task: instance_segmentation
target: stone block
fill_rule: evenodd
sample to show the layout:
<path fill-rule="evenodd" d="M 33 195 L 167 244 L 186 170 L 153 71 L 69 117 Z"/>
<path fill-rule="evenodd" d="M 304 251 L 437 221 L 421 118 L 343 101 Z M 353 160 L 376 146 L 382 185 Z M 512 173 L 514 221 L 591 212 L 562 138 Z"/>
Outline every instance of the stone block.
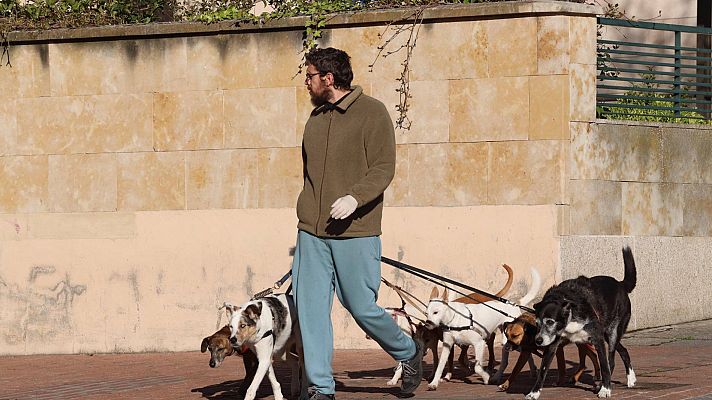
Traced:
<path fill-rule="evenodd" d="M 466 144 L 452 144 L 427 144 L 411 145 L 408 150 L 408 181 L 410 205 L 415 206 L 465 206 L 486 204 L 487 196 L 487 163 L 488 151 L 486 143 Z"/>
<path fill-rule="evenodd" d="M 192 150 L 207 149 L 219 149 L 223 147 L 224 136 L 223 127 L 223 91 L 186 91 L 184 92 L 156 93 L 153 97 L 153 126 L 154 148 L 158 151 Z"/>
<path fill-rule="evenodd" d="M 303 187 L 303 176 L 301 152 L 301 147 L 286 148 L 258 149 L 258 171 L 259 187 L 258 208 L 295 208 L 298 196 Z"/>
<path fill-rule="evenodd" d="M 564 74 L 568 73 L 568 69 L 570 62 L 570 32 L 569 22 L 572 17 L 564 16 L 547 16 L 537 18 L 537 75 L 543 75 Z"/>
<path fill-rule="evenodd" d="M 529 77 L 504 77 L 500 78 L 454 81 L 450 82 L 449 108 L 450 112 L 450 142 L 456 142 L 496 141 L 507 140 L 527 140 L 529 133 Z"/>
<path fill-rule="evenodd" d="M 6 99 L 0 99 L 0 156 L 11 155 L 17 154 L 17 130 L 16 107 L 17 101 L 11 97 Z"/>
<path fill-rule="evenodd" d="M 217 35 L 213 36 L 202 36 L 188 37 L 186 41 L 186 53 L 187 59 L 186 70 L 187 78 L 184 90 L 202 90 L 233 89 L 254 86 L 255 73 L 249 76 L 244 72 L 256 68 L 257 63 L 240 63 L 235 65 L 235 52 L 240 52 L 243 60 L 252 58 L 244 57 L 249 55 L 249 46 L 234 47 L 230 45 L 241 40 L 242 44 L 249 44 L 249 35 Z M 225 84 L 228 79 L 237 84 L 237 86 Z M 240 74 L 239 79 L 231 74 Z M 252 47 L 256 52 L 256 46 Z M 230 73 L 226 73 L 229 67 Z"/>
<path fill-rule="evenodd" d="M 50 86 L 52 96 L 94 95 L 99 94 L 144 93 L 184 90 L 187 74 L 186 38 L 167 38 L 160 39 L 113 41 L 105 41 L 74 43 L 51 44 L 49 49 L 51 74 Z"/>
<path fill-rule="evenodd" d="M 44 44 L 21 45 L 13 43 L 8 47 L 9 55 L 4 55 L 0 61 L 0 80 L 3 84 L 0 94 L 0 99 L 4 100 L 16 98 L 49 96 L 50 92 L 49 45 Z M 9 56 L 10 65 L 6 65 Z"/>
<path fill-rule="evenodd" d="M 264 32 L 259 35 L 259 40 L 255 39 L 257 43 L 257 56 L 248 63 L 260 65 L 255 75 L 249 77 L 253 82 L 256 78 L 258 87 L 263 88 L 292 87 L 303 85 L 304 76 L 299 74 L 299 66 L 302 61 L 302 30 L 273 32 Z M 257 60 L 264 56 L 269 56 L 269 62 L 258 63 Z M 241 65 L 246 64 L 244 60 L 240 60 Z"/>
<path fill-rule="evenodd" d="M 576 179 L 597 179 L 648 182 L 660 182 L 662 175 L 662 150 L 660 131 L 653 127 L 637 126 L 631 125 L 598 123 L 594 125 L 583 123 L 572 123 L 572 177 Z"/>
<path fill-rule="evenodd" d="M 684 223 L 683 231 L 685 236 L 712 236 L 712 185 L 704 184 L 694 184 L 690 185 L 684 185 L 685 189 L 684 197 L 684 213 L 683 217 Z"/>
<path fill-rule="evenodd" d="M 53 154 L 143 151 L 152 150 L 152 96 L 148 94 L 119 95 L 51 97 L 20 99 L 17 104 L 17 151 L 24 154 Z"/>
<path fill-rule="evenodd" d="M 53 212 L 84 212 L 117 211 L 117 167 L 116 154 L 98 154 L 54 155 L 49 156 L 49 210 Z"/>
<path fill-rule="evenodd" d="M 568 140 L 570 136 L 569 122 L 568 118 L 569 114 L 569 104 L 568 80 L 565 75 L 550 75 L 548 76 L 534 76 L 530 77 L 529 85 L 530 95 L 530 125 L 529 139 L 534 140 L 549 139 Z"/>
<path fill-rule="evenodd" d="M 409 196 L 409 156 L 411 145 L 397 145 L 396 150 L 396 165 L 394 178 L 384 194 L 384 205 L 387 207 L 400 207 L 410 205 Z"/>
<path fill-rule="evenodd" d="M 149 153 L 123 153 L 117 155 L 118 165 L 117 194 L 119 211 L 180 210 L 185 209 L 185 153 L 179 152 L 172 152 L 158 153 L 153 152 Z"/>
<path fill-rule="evenodd" d="M 311 102 L 311 98 L 308 91 L 305 87 L 297 87 L 295 95 L 296 99 L 296 113 L 295 136 L 295 143 L 298 147 L 302 145 L 304 130 L 307 122 L 314 107 Z M 370 84 L 366 86 L 370 88 Z"/>
<path fill-rule="evenodd" d="M 402 33 L 394 36 L 395 29 L 400 26 L 396 24 L 388 27 L 376 26 L 336 29 L 327 31 L 321 47 L 327 47 L 332 46 L 346 51 L 351 58 L 352 69 L 354 73 L 353 84 L 362 85 L 369 83 L 375 83 L 392 82 L 401 77 L 403 70 L 402 64 L 405 60 L 405 49 L 395 52 L 407 43 L 408 35 Z M 378 46 L 385 46 L 380 54 Z M 390 42 L 385 44 L 390 37 Z"/>
<path fill-rule="evenodd" d="M 258 206 L 259 183 L 258 176 L 258 151 L 254 149 L 239 149 L 241 150 L 201 151 L 190 152 L 186 157 L 187 169 L 187 206 L 188 210 L 199 209 L 215 209 L 254 208 Z"/>
<path fill-rule="evenodd" d="M 216 85 L 220 88 L 229 90 L 251 88 L 255 88 L 259 86 L 258 76 L 263 72 L 259 70 L 260 64 L 256 62 L 245 62 L 245 60 L 258 60 L 258 41 L 255 35 L 237 34 L 231 35 L 219 35 L 205 42 L 205 38 L 196 39 L 192 42 L 188 40 L 188 49 L 189 71 L 206 71 L 208 75 L 206 83 L 199 83 L 201 76 L 193 74 L 191 86 L 197 88 L 208 83 L 211 87 Z"/>
<path fill-rule="evenodd" d="M 488 74 L 488 63 L 487 56 L 488 42 L 486 21 L 462 21 L 433 24 L 429 23 L 423 24 L 418 31 L 417 44 L 409 65 L 411 72 L 410 76 L 412 80 L 421 81 L 429 81 L 474 78 L 486 78 Z M 433 62 L 433 60 L 450 60 L 453 62 Z"/>
<path fill-rule="evenodd" d="M 488 182 L 487 187 L 488 197 L 487 204 L 507 204 L 511 205 L 520 204 L 530 205 L 541 204 L 562 204 L 564 195 L 563 181 L 565 174 L 565 159 L 567 155 L 567 148 L 564 141 L 548 141 L 529 141 L 497 142 L 489 143 L 490 148 Z"/>
<path fill-rule="evenodd" d="M 569 67 L 570 121 L 581 121 L 586 122 L 595 120 L 596 72 L 596 66 L 585 64 L 570 64 Z"/>
<path fill-rule="evenodd" d="M 684 183 L 699 183 L 712 184 L 712 137 L 709 130 L 671 128 L 663 127 L 662 135 L 663 180 L 667 182 Z"/>
<path fill-rule="evenodd" d="M 683 199 L 684 189 L 683 185 L 650 183 L 622 182 L 622 234 L 634 236 L 681 236 L 683 224 Z"/>
<path fill-rule="evenodd" d="M 571 203 L 570 214 L 571 218 L 570 233 L 574 235 L 620 235 L 622 230 L 622 184 L 618 182 L 595 180 L 571 180 L 569 184 L 569 192 L 571 196 Z"/>
<path fill-rule="evenodd" d="M 583 17 L 573 16 L 569 18 L 569 42 L 570 46 L 569 53 L 571 63 L 579 64 L 596 65 L 597 48 L 596 41 L 597 37 L 596 35 L 597 31 L 596 18 L 592 16 Z"/>
<path fill-rule="evenodd" d="M 537 41 L 533 40 L 537 35 L 537 17 L 524 17 L 523 18 L 495 19 L 486 21 L 487 45 L 488 76 L 492 77 L 513 76 L 523 76 L 534 75 L 537 70 Z"/>
<path fill-rule="evenodd" d="M 407 120 L 410 124 L 410 129 L 396 129 L 396 140 L 397 144 L 412 143 L 448 143 L 449 115 L 449 81 L 419 81 L 410 83 L 410 97 L 408 101 Z M 395 91 L 401 86 L 397 82 L 380 85 L 374 88 L 374 96 L 384 103 L 390 114 L 392 120 L 395 125 L 401 113 L 397 109 L 400 99 L 400 93 Z"/>
<path fill-rule="evenodd" d="M 0 213 L 23 213 L 44 212 L 48 211 L 48 156 L 14 156 L 12 157 L 0 157 L 0 181 L 3 187 L 0 193 Z"/>
<path fill-rule="evenodd" d="M 276 147 L 296 147 L 296 96 L 294 87 L 284 87 L 282 88 L 248 89 L 224 91 L 225 138 L 225 148 L 253 148 Z"/>
<path fill-rule="evenodd" d="M 621 248 L 625 245 L 631 246 L 636 263 L 637 277 L 637 284 L 630 296 L 632 304 L 632 316 L 628 329 L 643 329 L 705 318 L 705 311 L 712 302 L 712 297 L 707 289 L 707 284 L 712 278 L 708 265 L 705 261 L 712 253 L 712 243 L 709 238 L 670 237 L 660 236 L 644 237 L 604 236 L 570 236 L 561 239 L 562 279 L 574 278 L 581 274 L 588 276 L 608 275 L 620 280 L 624 278 L 624 268 Z M 680 293 L 695 293 L 695 296 L 685 296 Z"/>

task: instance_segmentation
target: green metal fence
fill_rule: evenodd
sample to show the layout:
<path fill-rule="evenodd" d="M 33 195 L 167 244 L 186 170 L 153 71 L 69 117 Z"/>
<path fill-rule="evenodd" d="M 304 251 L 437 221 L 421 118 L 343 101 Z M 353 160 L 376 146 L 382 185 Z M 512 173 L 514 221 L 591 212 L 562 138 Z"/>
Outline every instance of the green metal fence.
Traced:
<path fill-rule="evenodd" d="M 676 122 L 709 123 L 712 116 L 712 52 L 710 44 L 712 37 L 712 29 L 680 25 L 640 22 L 619 19 L 599 18 L 598 23 L 602 29 L 614 31 L 612 36 L 623 36 L 622 40 L 598 39 L 597 73 L 597 118 L 624 119 L 641 119 Z M 632 37 L 645 38 L 633 41 Z"/>

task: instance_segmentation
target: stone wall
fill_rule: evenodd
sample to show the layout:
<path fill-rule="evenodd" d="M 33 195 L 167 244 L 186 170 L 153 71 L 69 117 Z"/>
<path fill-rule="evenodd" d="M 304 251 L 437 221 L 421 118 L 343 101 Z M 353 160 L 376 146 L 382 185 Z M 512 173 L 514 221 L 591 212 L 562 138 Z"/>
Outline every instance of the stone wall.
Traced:
<path fill-rule="evenodd" d="M 604 121 L 600 120 L 595 123 L 576 124 L 576 129 L 572 130 L 570 185 L 571 198 L 569 235 L 562 237 L 562 270 L 565 278 L 604 273 L 623 279 L 623 267 L 620 247 L 627 243 L 633 247 L 638 269 L 638 286 L 632 295 L 634 308 L 633 329 L 712 317 L 707 283 L 712 276 L 712 128 L 700 125 L 683 125 Z"/>
<path fill-rule="evenodd" d="M 311 106 L 299 74 L 302 18 L 260 26 L 168 24 L 11 34 L 13 66 L 0 68 L 0 262 L 0 354 L 197 350 L 199 341 L 226 321 L 218 309 L 225 299 L 239 304 L 287 272 L 296 233 L 295 201 L 302 184 L 300 148 L 302 130 Z M 505 283 L 502 262 L 515 268 L 515 283 L 507 296 L 517 300 L 527 289 L 530 267 L 537 267 L 547 285 L 570 275 L 580 266 L 566 258 L 592 245 L 598 255 L 610 248 L 595 242 L 609 234 L 622 241 L 642 230 L 667 229 L 672 226 L 704 232 L 704 220 L 684 225 L 684 206 L 653 228 L 625 215 L 638 213 L 646 190 L 658 196 L 650 207 L 661 212 L 662 199 L 677 194 L 666 186 L 633 186 L 628 177 L 635 169 L 642 184 L 654 175 L 643 161 L 632 166 L 623 152 L 615 167 L 626 173 L 605 179 L 586 174 L 599 168 L 600 150 L 585 153 L 587 140 L 609 128 L 595 128 L 595 7 L 565 2 L 535 1 L 439 7 L 426 11 L 411 64 L 411 131 L 397 130 L 397 174 L 386 194 L 383 229 L 383 254 L 493 292 Z M 351 53 L 356 83 L 386 104 L 395 120 L 402 52 L 379 60 L 376 55 L 388 22 L 410 15 L 406 9 L 340 16 L 331 19 L 320 46 L 338 46 Z M 597 191 L 602 182 L 618 185 L 619 203 L 619 220 L 602 213 L 589 222 L 584 194 Z M 337 348 L 374 347 L 337 304 L 333 317 Z M 383 276 L 427 300 L 430 285 L 385 266 Z M 400 300 L 385 287 L 378 301 L 383 305 L 400 305 Z M 623 206 L 623 190 L 630 191 L 629 205 Z M 606 274 L 623 270 L 612 262 Z M 395 50 L 405 38 L 401 37 L 386 50 Z M 618 255 L 617 243 L 605 257 Z M 669 157 L 685 159 L 683 154 L 671 152 Z"/>

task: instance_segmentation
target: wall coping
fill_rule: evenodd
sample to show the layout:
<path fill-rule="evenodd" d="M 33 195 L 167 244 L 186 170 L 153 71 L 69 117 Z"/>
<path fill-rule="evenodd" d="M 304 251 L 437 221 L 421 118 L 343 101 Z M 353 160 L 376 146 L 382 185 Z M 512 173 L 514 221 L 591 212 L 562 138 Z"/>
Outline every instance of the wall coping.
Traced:
<path fill-rule="evenodd" d="M 179 22 L 123 25 L 35 31 L 14 31 L 9 33 L 8 40 L 13 44 L 38 44 L 56 42 L 72 42 L 101 41 L 146 38 L 155 38 L 216 35 L 230 33 L 247 33 L 292 30 L 303 30 L 307 17 L 292 17 L 272 21 L 262 24 L 240 24 L 235 21 L 223 21 L 212 24 L 197 22 Z M 586 4 L 548 0 L 526 0 L 489 3 L 444 5 L 438 5 L 424 10 L 423 22 L 439 22 L 465 20 L 490 19 L 504 16 L 511 17 L 519 17 L 549 15 L 569 15 L 592 16 L 602 13 L 600 7 Z M 376 25 L 381 25 L 400 20 L 406 22 L 412 19 L 415 8 L 400 8 L 336 14 L 327 20 L 327 28 Z"/>
<path fill-rule="evenodd" d="M 596 119 L 594 123 L 601 125 L 617 125 L 638 126 L 660 128 L 691 129 L 697 130 L 712 131 L 712 125 L 694 124 L 687 124 L 673 123 L 649 121 L 616 120 L 602 119 Z"/>

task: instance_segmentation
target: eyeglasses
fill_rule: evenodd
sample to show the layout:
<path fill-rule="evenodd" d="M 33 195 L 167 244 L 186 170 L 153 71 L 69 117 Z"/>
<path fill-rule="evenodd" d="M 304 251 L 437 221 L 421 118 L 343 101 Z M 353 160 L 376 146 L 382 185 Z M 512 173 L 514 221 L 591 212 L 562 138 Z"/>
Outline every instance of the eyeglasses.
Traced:
<path fill-rule="evenodd" d="M 306 72 L 305 74 L 306 76 L 306 80 L 311 80 L 312 77 L 317 75 L 322 76 L 326 75 L 326 73 L 320 72 L 314 73 L 310 73 Z"/>

